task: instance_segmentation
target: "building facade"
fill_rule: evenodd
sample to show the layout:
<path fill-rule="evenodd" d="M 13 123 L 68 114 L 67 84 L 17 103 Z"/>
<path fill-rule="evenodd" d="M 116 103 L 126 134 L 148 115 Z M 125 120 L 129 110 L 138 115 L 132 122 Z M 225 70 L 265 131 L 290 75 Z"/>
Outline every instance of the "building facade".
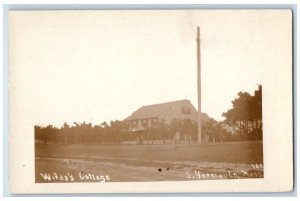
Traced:
<path fill-rule="evenodd" d="M 134 132 L 143 131 L 156 126 L 160 124 L 165 125 L 169 125 L 173 119 L 181 120 L 190 119 L 193 123 L 197 124 L 198 118 L 198 113 L 194 106 L 189 102 L 191 101 L 184 99 L 186 100 L 181 100 L 150 105 L 143 106 L 134 112 L 128 117 L 125 120 L 130 131 Z M 202 112 L 202 121 L 208 121 L 209 119 L 208 115 Z"/>

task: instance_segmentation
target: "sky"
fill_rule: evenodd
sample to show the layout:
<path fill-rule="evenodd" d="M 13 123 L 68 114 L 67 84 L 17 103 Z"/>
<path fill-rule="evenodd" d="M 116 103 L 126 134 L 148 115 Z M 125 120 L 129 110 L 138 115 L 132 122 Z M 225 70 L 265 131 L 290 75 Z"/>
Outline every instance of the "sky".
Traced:
<path fill-rule="evenodd" d="M 22 107 L 30 115 L 35 116 L 33 124 L 62 126 L 65 121 L 69 124 L 85 121 L 100 125 L 103 121 L 122 120 L 144 105 L 187 99 L 197 108 L 197 86 L 196 29 L 200 26 L 201 54 L 202 111 L 217 120 L 223 120 L 222 114 L 232 107 L 231 103 L 239 91 L 249 92 L 252 96 L 260 83 L 264 87 L 265 77 L 281 75 L 269 73 L 274 69 L 285 65 L 284 59 L 291 55 L 291 16 L 288 10 L 207 10 L 115 11 L 10 11 L 9 20 L 9 76 L 10 98 L 23 104 L 16 104 L 13 109 L 18 110 Z"/>

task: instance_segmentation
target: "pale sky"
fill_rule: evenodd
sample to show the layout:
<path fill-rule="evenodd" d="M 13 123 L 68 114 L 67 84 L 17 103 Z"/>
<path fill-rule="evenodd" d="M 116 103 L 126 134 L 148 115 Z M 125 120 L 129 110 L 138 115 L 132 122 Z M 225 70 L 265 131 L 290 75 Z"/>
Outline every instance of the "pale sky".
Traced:
<path fill-rule="evenodd" d="M 217 120 L 222 120 L 221 114 L 231 108 L 231 103 L 239 91 L 246 91 L 252 94 L 259 84 L 263 84 L 266 77 L 281 75 L 271 73 L 273 68 L 287 67 L 286 57 L 291 56 L 291 13 L 287 10 L 203 10 L 151 11 L 142 10 L 138 11 L 10 11 L 9 34 L 9 91 L 18 102 L 27 101 L 21 106 L 31 115 L 35 116 L 35 124 L 42 125 L 53 124 L 60 127 L 65 121 L 70 124 L 74 122 L 90 122 L 97 124 L 107 121 L 124 119 L 137 109 L 144 105 L 187 99 L 197 108 L 196 26 L 201 26 L 202 111 Z"/>

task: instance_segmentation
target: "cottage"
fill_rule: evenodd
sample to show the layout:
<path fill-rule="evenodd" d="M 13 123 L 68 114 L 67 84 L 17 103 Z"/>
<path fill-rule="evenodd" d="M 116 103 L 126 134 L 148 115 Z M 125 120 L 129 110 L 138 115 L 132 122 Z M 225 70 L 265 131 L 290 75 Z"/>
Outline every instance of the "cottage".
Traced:
<path fill-rule="evenodd" d="M 125 120 L 129 129 L 129 131 L 137 133 L 143 133 L 149 129 L 152 128 L 163 125 L 166 126 L 170 125 L 171 121 L 175 119 L 184 121 L 186 119 L 191 119 L 192 123 L 197 124 L 198 118 L 198 113 L 194 106 L 189 102 L 191 101 L 184 99 L 186 100 L 181 100 L 156 104 L 151 105 L 143 106 L 134 112 L 128 117 Z M 209 119 L 208 115 L 202 112 L 202 121 L 208 121 Z M 178 132 L 175 136 L 179 136 Z"/>

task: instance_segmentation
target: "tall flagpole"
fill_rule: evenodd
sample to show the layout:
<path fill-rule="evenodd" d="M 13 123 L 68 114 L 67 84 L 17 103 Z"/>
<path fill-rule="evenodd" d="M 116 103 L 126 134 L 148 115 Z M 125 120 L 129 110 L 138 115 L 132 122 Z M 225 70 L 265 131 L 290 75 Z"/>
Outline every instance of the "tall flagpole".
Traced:
<path fill-rule="evenodd" d="M 196 38 L 197 44 L 197 83 L 198 101 L 198 143 L 201 143 L 201 109 L 201 62 L 200 45 L 200 27 L 197 27 L 197 40 Z"/>

